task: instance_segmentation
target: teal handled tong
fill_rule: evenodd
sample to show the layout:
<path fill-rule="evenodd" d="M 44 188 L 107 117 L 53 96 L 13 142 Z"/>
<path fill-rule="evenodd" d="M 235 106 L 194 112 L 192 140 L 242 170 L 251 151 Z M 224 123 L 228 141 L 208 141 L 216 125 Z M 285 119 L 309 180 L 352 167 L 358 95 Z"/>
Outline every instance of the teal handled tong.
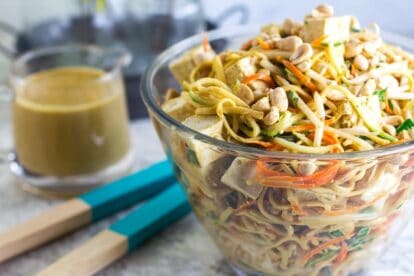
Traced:
<path fill-rule="evenodd" d="M 189 213 L 191 209 L 181 188 L 175 179 L 171 165 L 167 160 L 146 169 L 96 189 L 77 198 L 68 201 L 30 220 L 20 224 L 0 234 L 0 263 L 6 260 L 43 244 L 88 224 L 104 218 L 141 201 L 148 199 L 145 203 L 139 206 L 124 218 L 116 222 L 108 229 L 102 232 L 74 251 L 65 256 L 39 274 L 42 275 L 88 275 L 98 271 L 120 257 L 136 248 L 144 241 L 172 223 Z"/>

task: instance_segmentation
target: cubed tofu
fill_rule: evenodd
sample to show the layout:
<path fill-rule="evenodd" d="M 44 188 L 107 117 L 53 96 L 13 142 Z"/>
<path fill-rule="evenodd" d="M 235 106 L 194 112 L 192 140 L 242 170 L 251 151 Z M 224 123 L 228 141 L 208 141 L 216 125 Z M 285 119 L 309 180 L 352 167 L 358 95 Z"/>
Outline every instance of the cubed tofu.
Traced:
<path fill-rule="evenodd" d="M 192 129 L 204 134 L 218 139 L 222 139 L 223 120 L 216 116 L 212 116 L 194 115 L 183 121 L 184 125 Z M 221 153 L 209 147 L 206 143 L 200 142 L 192 138 L 189 138 L 186 143 L 190 151 L 187 155 L 192 158 L 193 163 L 197 163 L 202 169 L 206 168 L 212 162 L 216 160 L 221 157 Z"/>
<path fill-rule="evenodd" d="M 234 160 L 229 168 L 226 172 L 221 179 L 222 183 L 233 189 L 238 191 L 248 197 L 254 199 L 254 200 L 258 198 L 263 189 L 263 186 L 255 182 L 256 166 L 254 161 L 245 158 L 239 157 Z"/>
<path fill-rule="evenodd" d="M 192 49 L 175 60 L 171 61 L 169 68 L 176 80 L 180 83 L 183 81 L 188 80 L 191 72 L 196 66 L 206 61 L 211 61 L 216 55 L 213 49 L 208 45 L 207 52 L 202 45 L 201 45 Z"/>
<path fill-rule="evenodd" d="M 226 69 L 225 72 L 226 81 L 229 86 L 232 87 L 238 82 L 243 82 L 244 79 L 256 73 L 257 69 L 255 65 L 252 57 L 244 57 Z"/>
<path fill-rule="evenodd" d="M 303 33 L 303 38 L 305 42 L 311 42 L 316 39 L 324 35 L 328 35 L 332 42 L 341 42 L 349 40 L 351 24 L 351 16 L 343 16 L 341 17 L 315 18 L 306 19 L 304 26 Z"/>
<path fill-rule="evenodd" d="M 162 104 L 162 110 L 175 119 L 179 121 L 182 121 L 193 114 L 194 114 L 194 107 L 187 102 L 183 97 L 176 97 L 178 98 L 174 98 L 167 101 Z"/>

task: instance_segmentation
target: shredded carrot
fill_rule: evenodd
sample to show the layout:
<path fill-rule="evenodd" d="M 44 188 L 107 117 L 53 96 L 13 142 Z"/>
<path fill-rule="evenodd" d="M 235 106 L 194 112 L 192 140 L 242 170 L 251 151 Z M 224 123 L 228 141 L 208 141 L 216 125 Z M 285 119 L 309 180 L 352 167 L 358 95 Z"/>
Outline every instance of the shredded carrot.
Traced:
<path fill-rule="evenodd" d="M 257 39 L 256 39 L 260 46 L 263 50 L 270 50 L 271 48 L 269 44 L 264 41 L 261 37 L 257 37 Z"/>
<path fill-rule="evenodd" d="M 273 144 L 272 146 L 267 148 L 267 150 L 272 151 L 283 151 L 281 150 L 286 149 L 281 145 L 277 144 Z"/>
<path fill-rule="evenodd" d="M 384 193 L 381 193 L 378 195 L 372 200 L 364 204 L 356 206 L 348 207 L 344 209 L 338 210 L 325 211 L 323 214 L 329 216 L 337 216 L 341 215 L 352 214 L 360 211 L 370 206 L 371 206 L 388 194 Z"/>
<path fill-rule="evenodd" d="M 345 236 L 341 236 L 330 240 L 318 246 L 305 254 L 302 258 L 302 261 L 305 265 L 309 259 L 318 254 L 325 249 L 330 247 L 331 246 L 345 241 L 346 239 L 346 237 Z"/>
<path fill-rule="evenodd" d="M 303 215 L 305 214 L 303 210 L 298 202 L 291 202 L 290 204 L 293 212 L 298 215 Z"/>
<path fill-rule="evenodd" d="M 270 75 L 266 74 L 263 72 L 259 72 L 257 73 L 252 75 L 246 78 L 243 82 L 245 84 L 249 84 L 254 81 L 259 80 L 264 81 L 268 86 L 273 87 L 275 86 L 275 84 L 273 80 Z"/>
<path fill-rule="evenodd" d="M 260 146 L 264 148 L 270 148 L 274 146 L 274 143 L 270 142 L 262 141 L 249 141 L 251 142 L 246 142 L 247 144 L 256 145 Z"/>
<path fill-rule="evenodd" d="M 313 47 L 317 47 L 321 46 L 321 43 L 329 36 L 325 34 L 323 35 L 322 35 L 311 42 L 311 44 Z"/>
<path fill-rule="evenodd" d="M 311 123 L 306 124 L 296 125 L 295 125 L 288 128 L 286 131 L 291 132 L 299 132 L 313 130 L 315 129 L 315 125 Z M 330 118 L 332 119 L 325 120 L 324 124 L 327 126 L 331 125 L 336 122 L 334 118 Z"/>
<path fill-rule="evenodd" d="M 341 244 L 341 248 L 338 255 L 337 256 L 334 261 L 336 265 L 341 263 L 346 259 L 348 252 L 348 250 L 347 245 L 345 241 L 342 241 Z"/>
<path fill-rule="evenodd" d="M 329 145 L 337 145 L 341 143 L 339 141 L 338 138 L 334 135 L 335 134 L 326 130 L 323 133 L 323 135 L 322 140 L 326 142 Z M 314 133 L 310 133 L 308 136 L 309 139 L 314 139 Z"/>
<path fill-rule="evenodd" d="M 310 79 L 301 72 L 295 65 L 290 62 L 286 60 L 282 59 L 281 62 L 281 63 L 295 75 L 300 82 L 313 92 L 317 91 L 318 89 L 310 80 Z"/>
<path fill-rule="evenodd" d="M 287 131 L 292 132 L 299 132 L 313 130 L 315 129 L 315 125 L 310 123 L 311 124 L 304 124 L 292 126 L 287 129 Z"/>
<path fill-rule="evenodd" d="M 256 179 L 264 186 L 272 187 L 277 188 L 290 188 L 309 189 L 326 185 L 331 182 L 338 172 L 340 163 L 337 161 L 332 162 L 332 164 L 318 171 L 311 175 L 305 176 L 293 176 L 275 171 L 267 167 L 265 161 L 256 161 Z"/>
<path fill-rule="evenodd" d="M 385 102 L 385 111 L 389 114 L 391 115 L 394 114 L 394 113 L 390 107 L 389 102 L 387 99 Z"/>
<path fill-rule="evenodd" d="M 207 52 L 209 47 L 208 48 L 209 42 L 206 34 L 204 31 L 203 36 L 203 38 L 202 43 L 203 49 L 206 53 Z"/>

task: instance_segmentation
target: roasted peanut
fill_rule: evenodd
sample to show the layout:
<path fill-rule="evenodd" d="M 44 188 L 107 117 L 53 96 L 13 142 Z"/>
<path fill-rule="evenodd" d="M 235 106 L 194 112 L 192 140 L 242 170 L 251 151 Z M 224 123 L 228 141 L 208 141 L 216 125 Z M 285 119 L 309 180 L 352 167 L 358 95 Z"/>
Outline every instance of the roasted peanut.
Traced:
<path fill-rule="evenodd" d="M 266 96 L 259 99 L 254 105 L 253 103 L 252 108 L 258 111 L 261 111 L 266 112 L 270 110 L 270 105 L 269 98 Z"/>
<path fill-rule="evenodd" d="M 311 58 L 313 54 L 313 50 L 311 45 L 308 43 L 304 43 L 296 49 L 292 55 L 291 54 L 290 61 L 295 65 L 303 62 L 310 59 Z"/>
<path fill-rule="evenodd" d="M 277 107 L 274 106 L 273 105 L 267 115 L 263 118 L 263 123 L 266 125 L 272 125 L 276 123 L 279 119 L 279 111 Z"/>
<path fill-rule="evenodd" d="M 360 54 L 354 58 L 353 65 L 358 69 L 362 71 L 365 71 L 369 69 L 369 64 L 370 66 L 368 59 L 364 56 Z"/>
<path fill-rule="evenodd" d="M 281 88 L 283 87 L 277 87 L 279 88 L 272 89 L 269 94 L 269 97 L 271 106 L 275 106 L 276 107 L 282 112 L 286 111 L 288 108 L 288 100 L 285 89 Z"/>
<path fill-rule="evenodd" d="M 362 53 L 364 46 L 362 43 L 361 45 L 359 41 L 352 40 L 345 44 L 345 57 L 348 58 L 352 58 Z"/>
<path fill-rule="evenodd" d="M 290 37 L 283 38 L 276 41 L 275 40 L 275 44 L 276 48 L 287 51 L 292 51 L 296 50 L 299 46 L 303 44 L 303 42 L 301 38 L 297 36 L 288 36 Z"/>
<path fill-rule="evenodd" d="M 315 10 L 312 11 L 312 16 L 316 18 L 330 17 L 334 15 L 334 9 L 332 6 L 324 4 L 320 4 L 322 5 L 318 5 Z"/>
<path fill-rule="evenodd" d="M 302 24 L 293 20 L 289 18 L 287 20 L 286 18 L 282 25 L 282 30 L 284 35 L 293 35 L 298 33 L 301 28 Z"/>

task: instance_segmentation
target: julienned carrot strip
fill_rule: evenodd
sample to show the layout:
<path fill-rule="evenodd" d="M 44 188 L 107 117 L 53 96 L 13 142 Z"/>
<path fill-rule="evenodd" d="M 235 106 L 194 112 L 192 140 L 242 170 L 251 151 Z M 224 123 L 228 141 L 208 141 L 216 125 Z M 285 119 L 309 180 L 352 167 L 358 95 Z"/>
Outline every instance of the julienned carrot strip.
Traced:
<path fill-rule="evenodd" d="M 388 100 L 386 100 L 385 103 L 385 111 L 389 114 L 391 115 L 394 114 L 394 113 L 390 107 Z"/>
<path fill-rule="evenodd" d="M 361 205 L 349 207 L 344 209 L 338 210 L 325 211 L 323 214 L 323 215 L 332 216 L 336 216 L 350 214 L 355 213 L 364 209 L 374 204 L 388 194 L 385 193 L 381 193 L 378 195 L 372 200 L 371 201 Z"/>
<path fill-rule="evenodd" d="M 305 214 L 303 210 L 298 202 L 291 202 L 290 204 L 293 212 L 297 215 L 303 215 Z"/>
<path fill-rule="evenodd" d="M 325 130 L 323 133 L 323 135 L 322 140 L 326 142 L 329 145 L 338 145 L 340 143 L 336 136 L 331 132 Z M 308 138 L 312 140 L 314 137 L 314 133 L 310 133 L 308 136 Z"/>
<path fill-rule="evenodd" d="M 208 44 L 209 44 L 207 36 L 205 32 L 204 31 L 203 36 L 202 44 L 204 52 L 207 52 L 208 50 Z"/>
<path fill-rule="evenodd" d="M 275 143 L 263 141 L 252 141 L 250 142 L 245 142 L 248 144 L 254 145 L 258 145 L 264 148 L 270 148 L 275 145 L 273 144 Z"/>
<path fill-rule="evenodd" d="M 313 130 L 315 129 L 315 125 L 311 124 L 301 124 L 303 125 L 298 125 L 289 127 L 287 130 L 287 131 L 294 132 L 300 132 L 304 131 Z"/>
<path fill-rule="evenodd" d="M 302 258 L 303 265 L 304 263 L 305 265 L 308 261 L 310 259 L 314 256 L 318 254 L 325 249 L 330 247 L 331 246 L 342 242 L 346 240 L 346 238 L 345 236 L 341 236 L 330 240 L 318 246 L 305 254 Z"/>
<path fill-rule="evenodd" d="M 315 129 L 315 125 L 311 123 L 307 123 L 305 124 L 299 125 L 295 125 L 288 128 L 286 131 L 293 132 L 293 131 L 298 132 L 304 131 L 313 130 Z M 328 126 L 334 124 L 336 120 L 334 118 L 330 118 L 332 119 L 325 120 L 324 125 Z"/>
<path fill-rule="evenodd" d="M 269 151 L 281 151 L 286 148 L 284 148 L 284 147 L 278 144 L 273 144 L 273 145 L 267 148 L 265 148 Z"/>
<path fill-rule="evenodd" d="M 336 263 L 334 264 L 339 264 L 343 262 L 346 258 L 348 253 L 348 250 L 347 245 L 345 241 L 342 241 L 341 244 L 341 248 L 337 256 L 334 261 Z"/>
<path fill-rule="evenodd" d="M 266 74 L 262 72 L 260 72 L 255 74 L 254 74 L 246 78 L 243 82 L 245 84 L 249 84 L 254 81 L 256 80 L 260 80 L 265 82 L 265 83 L 271 87 L 274 87 L 274 82 L 270 75 Z"/>
<path fill-rule="evenodd" d="M 324 40 L 328 37 L 325 33 L 324 35 L 322 35 L 311 42 L 311 45 L 314 47 L 319 47 Z"/>
<path fill-rule="evenodd" d="M 265 42 L 262 38 L 259 37 L 256 39 L 260 46 L 263 50 L 270 50 L 271 48 L 269 44 Z"/>
<path fill-rule="evenodd" d="M 317 91 L 318 89 L 310 80 L 310 79 L 301 72 L 295 65 L 290 62 L 286 60 L 282 59 L 281 61 L 284 66 L 288 69 L 297 77 L 300 82 L 313 92 Z"/>
<path fill-rule="evenodd" d="M 324 168 L 311 175 L 307 176 L 293 176 L 274 171 L 267 167 L 265 161 L 257 161 L 256 166 L 256 179 L 264 186 L 272 187 L 277 188 L 292 188 L 309 189 L 326 185 L 335 177 L 339 169 L 339 165 L 340 165 L 338 161 L 334 161 L 331 165 Z"/>

